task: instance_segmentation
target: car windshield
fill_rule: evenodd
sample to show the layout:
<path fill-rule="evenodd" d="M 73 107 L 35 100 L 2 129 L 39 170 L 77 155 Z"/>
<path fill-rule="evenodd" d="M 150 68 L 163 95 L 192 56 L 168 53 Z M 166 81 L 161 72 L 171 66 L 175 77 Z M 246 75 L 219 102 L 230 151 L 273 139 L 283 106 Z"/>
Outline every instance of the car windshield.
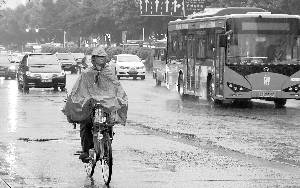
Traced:
<path fill-rule="evenodd" d="M 58 65 L 57 58 L 56 59 L 55 55 L 32 55 L 34 56 L 29 56 L 28 60 L 29 64 L 30 65 L 34 65 L 32 66 L 39 65 Z"/>
<path fill-rule="evenodd" d="M 60 60 L 74 60 L 74 56 L 73 58 L 72 54 L 57 54 L 57 58 Z"/>
<path fill-rule="evenodd" d="M 118 56 L 118 62 L 135 62 L 140 61 L 139 57 L 137 56 Z"/>

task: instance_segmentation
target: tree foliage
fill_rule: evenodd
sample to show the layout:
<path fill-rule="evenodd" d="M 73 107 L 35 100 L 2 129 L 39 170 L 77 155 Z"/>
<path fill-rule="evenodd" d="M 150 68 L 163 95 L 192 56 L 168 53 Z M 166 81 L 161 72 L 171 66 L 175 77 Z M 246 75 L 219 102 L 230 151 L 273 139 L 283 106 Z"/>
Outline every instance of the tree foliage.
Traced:
<path fill-rule="evenodd" d="M 101 36 L 106 33 L 110 33 L 113 42 L 121 42 L 121 31 L 127 31 L 127 39 L 142 39 L 143 27 L 145 36 L 155 33 L 166 33 L 167 27 L 167 23 L 171 20 L 177 19 L 172 17 L 152 17 L 140 16 L 139 9 L 139 0 L 46 0 L 31 0 L 25 5 L 21 5 L 14 10 L 8 9 L 4 10 L 0 19 L 0 43 L 8 44 L 12 43 L 19 44 L 23 44 L 29 41 L 37 41 L 43 43 L 54 41 L 62 41 L 63 35 L 62 30 L 67 31 L 67 39 L 75 41 L 80 37 Z M 222 7 L 243 6 L 258 7 L 263 8 L 274 13 L 300 14 L 300 0 L 207 0 L 207 6 L 212 7 Z M 34 28 L 37 24 L 41 28 L 39 33 L 34 33 Z M 26 34 L 25 27 L 30 27 L 31 31 Z"/>

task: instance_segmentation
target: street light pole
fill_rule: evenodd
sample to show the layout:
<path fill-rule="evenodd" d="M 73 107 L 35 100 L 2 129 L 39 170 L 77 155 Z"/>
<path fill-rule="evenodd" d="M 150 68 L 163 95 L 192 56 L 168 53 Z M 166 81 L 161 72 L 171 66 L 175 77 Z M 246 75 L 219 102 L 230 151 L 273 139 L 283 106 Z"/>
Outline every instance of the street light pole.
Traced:
<path fill-rule="evenodd" d="M 63 46 L 65 49 L 66 37 L 66 31 L 64 29 L 63 34 Z"/>

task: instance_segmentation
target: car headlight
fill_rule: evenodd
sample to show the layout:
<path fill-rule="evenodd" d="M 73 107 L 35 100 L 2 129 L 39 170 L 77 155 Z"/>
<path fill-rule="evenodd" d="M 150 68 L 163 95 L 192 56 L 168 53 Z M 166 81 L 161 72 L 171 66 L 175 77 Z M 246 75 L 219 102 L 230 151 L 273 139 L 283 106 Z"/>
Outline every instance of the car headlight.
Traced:
<path fill-rule="evenodd" d="M 144 69 L 144 66 L 139 66 L 141 67 L 137 67 L 137 69 Z"/>
<path fill-rule="evenodd" d="M 33 78 L 41 78 L 41 75 L 39 74 L 29 72 L 31 71 L 26 71 L 26 76 Z"/>
<path fill-rule="evenodd" d="M 129 68 L 125 66 L 121 66 L 118 68 L 123 69 L 127 69 Z"/>
<path fill-rule="evenodd" d="M 227 82 L 227 85 L 232 91 L 237 92 L 247 92 L 252 91 L 250 89 L 246 88 L 246 87 L 231 83 Z"/>
<path fill-rule="evenodd" d="M 287 88 L 283 89 L 283 91 L 288 92 L 295 92 L 295 93 L 299 91 L 300 91 L 300 84 L 296 84 L 296 85 L 291 86 Z"/>

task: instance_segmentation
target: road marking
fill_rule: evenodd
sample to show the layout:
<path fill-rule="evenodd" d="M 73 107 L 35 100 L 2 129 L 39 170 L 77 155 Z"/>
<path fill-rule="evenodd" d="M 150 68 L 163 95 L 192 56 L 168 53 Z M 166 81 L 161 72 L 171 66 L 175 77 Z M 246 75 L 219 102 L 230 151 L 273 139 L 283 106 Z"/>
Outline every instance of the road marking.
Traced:
<path fill-rule="evenodd" d="M 5 182 L 1 177 L 0 180 L 0 187 L 3 188 L 11 188 L 11 186 L 9 186 L 9 184 Z"/>

